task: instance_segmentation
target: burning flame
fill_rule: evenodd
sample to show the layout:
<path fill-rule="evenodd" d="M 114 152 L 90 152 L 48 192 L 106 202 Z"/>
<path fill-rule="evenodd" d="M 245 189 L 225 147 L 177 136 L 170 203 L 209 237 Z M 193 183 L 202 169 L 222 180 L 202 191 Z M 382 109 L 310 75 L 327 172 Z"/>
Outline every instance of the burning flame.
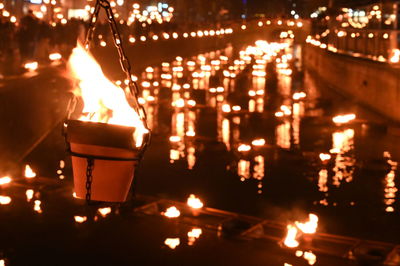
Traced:
<path fill-rule="evenodd" d="M 35 200 L 34 203 L 34 211 L 38 213 L 42 213 L 41 205 L 41 201 L 39 200 Z"/>
<path fill-rule="evenodd" d="M 287 227 L 287 235 L 284 241 L 284 245 L 290 248 L 293 248 L 299 246 L 299 242 L 296 240 L 298 232 L 298 229 L 294 226 L 290 224 Z"/>
<path fill-rule="evenodd" d="M 302 223 L 296 221 L 295 223 L 298 228 L 304 233 L 307 234 L 311 234 L 315 233 L 318 226 L 318 216 L 314 214 L 309 214 L 309 221 Z"/>
<path fill-rule="evenodd" d="M 11 200 L 11 198 L 7 196 L 0 196 L 0 204 L 2 205 L 6 205 L 10 204 Z"/>
<path fill-rule="evenodd" d="M 79 80 L 79 86 L 74 92 L 75 95 L 82 97 L 84 102 L 83 115 L 78 119 L 82 121 L 98 122 L 124 126 L 134 127 L 136 128 L 134 136 L 136 143 L 136 147 L 141 147 L 143 140 L 143 135 L 148 133 L 139 116 L 129 104 L 123 89 L 117 86 L 105 77 L 99 65 L 95 60 L 80 44 L 74 49 L 69 61 L 73 75 Z"/>
<path fill-rule="evenodd" d="M 0 180 L 0 185 L 4 185 L 9 183 L 13 180 L 8 176 L 3 176 L 5 177 L 1 177 Z"/>
<path fill-rule="evenodd" d="M 111 213 L 111 207 L 105 207 L 103 208 L 99 208 L 98 211 L 100 213 L 102 217 L 106 217 L 107 215 Z"/>
<path fill-rule="evenodd" d="M 80 223 L 85 223 L 83 222 L 87 221 L 87 217 L 85 216 L 74 216 L 74 218 L 75 222 Z"/>
<path fill-rule="evenodd" d="M 36 177 L 36 174 L 29 165 L 26 165 L 25 168 L 25 177 L 28 178 L 32 178 Z"/>
<path fill-rule="evenodd" d="M 26 193 L 27 200 L 28 202 L 33 198 L 34 194 L 34 190 L 30 189 L 27 189 L 25 195 Z"/>
<path fill-rule="evenodd" d="M 176 218 L 180 216 L 180 211 L 174 206 L 173 206 L 169 208 L 163 213 L 162 213 L 163 215 L 169 218 Z"/>
<path fill-rule="evenodd" d="M 164 244 L 168 246 L 169 248 L 174 249 L 178 246 L 179 246 L 180 243 L 180 239 L 178 238 L 167 238 L 164 242 Z"/>
<path fill-rule="evenodd" d="M 198 198 L 193 194 L 191 194 L 187 200 L 187 205 L 192 208 L 197 209 L 198 209 L 202 208 L 204 204 L 203 204 L 199 198 Z"/>
<path fill-rule="evenodd" d="M 342 124 L 347 123 L 355 119 L 356 117 L 356 115 L 354 114 L 347 114 L 345 115 L 339 115 L 332 118 L 332 121 L 337 124 Z"/>

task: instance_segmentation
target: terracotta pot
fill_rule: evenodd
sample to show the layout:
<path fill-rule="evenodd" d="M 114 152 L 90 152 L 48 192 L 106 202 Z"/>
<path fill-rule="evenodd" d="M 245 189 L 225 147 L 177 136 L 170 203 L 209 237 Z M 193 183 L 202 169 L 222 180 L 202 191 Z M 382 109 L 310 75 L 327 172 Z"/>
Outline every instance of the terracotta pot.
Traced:
<path fill-rule="evenodd" d="M 105 124 L 101 123 L 85 122 L 74 120 L 69 120 L 64 125 L 66 140 L 71 152 L 74 181 L 74 189 L 78 198 L 85 199 L 87 191 L 86 187 L 87 175 L 88 158 L 93 158 L 93 165 L 91 191 L 91 200 L 113 202 L 122 202 L 126 200 L 134 175 L 134 171 L 137 164 L 137 158 L 140 151 L 134 145 L 133 134 L 136 128 Z"/>

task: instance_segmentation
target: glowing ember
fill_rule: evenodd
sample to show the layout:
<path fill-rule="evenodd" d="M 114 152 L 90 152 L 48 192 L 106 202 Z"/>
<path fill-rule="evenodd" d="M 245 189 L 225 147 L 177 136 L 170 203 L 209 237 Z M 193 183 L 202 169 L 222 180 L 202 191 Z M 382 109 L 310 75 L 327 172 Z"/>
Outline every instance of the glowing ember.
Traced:
<path fill-rule="evenodd" d="M 347 123 L 355 119 L 356 117 L 356 115 L 354 114 L 347 114 L 345 115 L 340 115 L 333 117 L 332 121 L 337 124 L 342 124 Z"/>
<path fill-rule="evenodd" d="M 261 146 L 265 145 L 266 142 L 265 139 L 255 139 L 257 140 L 253 140 L 252 143 L 253 146 Z"/>
<path fill-rule="evenodd" d="M 0 180 L 0 185 L 4 185 L 9 183 L 13 180 L 8 176 L 3 176 L 5 177 L 1 177 Z"/>
<path fill-rule="evenodd" d="M 87 217 L 85 216 L 74 216 L 74 218 L 75 222 L 80 223 L 85 223 L 83 222 L 87 221 Z"/>
<path fill-rule="evenodd" d="M 99 208 L 98 211 L 100 213 L 102 217 L 106 217 L 107 215 L 111 213 L 111 207 L 105 207 L 103 208 Z"/>
<path fill-rule="evenodd" d="M 293 248 L 299 246 L 299 242 L 296 239 L 298 232 L 297 228 L 294 226 L 289 224 L 287 227 L 287 235 L 284 241 L 284 245 L 290 248 Z"/>
<path fill-rule="evenodd" d="M 30 189 L 27 189 L 25 195 L 26 193 L 27 200 L 28 202 L 32 199 L 34 194 L 34 190 Z"/>
<path fill-rule="evenodd" d="M 32 178 L 36 177 L 36 174 L 29 165 L 26 165 L 25 168 L 25 177 L 28 178 Z"/>
<path fill-rule="evenodd" d="M 314 214 L 309 214 L 309 221 L 302 223 L 296 221 L 295 223 L 296 225 L 303 233 L 308 234 L 313 234 L 315 233 L 318 226 L 318 216 Z"/>
<path fill-rule="evenodd" d="M 180 241 L 180 239 L 178 238 L 167 238 L 164 242 L 165 245 L 172 249 L 175 249 L 178 245 L 179 247 Z"/>
<path fill-rule="evenodd" d="M 203 205 L 202 201 L 193 194 L 191 194 L 187 200 L 187 205 L 192 208 L 197 209 L 198 209 L 202 208 L 204 204 Z"/>
<path fill-rule="evenodd" d="M 148 131 L 144 126 L 139 116 L 130 105 L 127 100 L 124 90 L 114 84 L 105 77 L 98 63 L 79 45 L 73 51 L 69 61 L 73 75 L 79 80 L 79 87 L 74 91 L 75 95 L 82 97 L 84 103 L 83 114 L 79 119 L 83 121 L 98 122 L 124 126 L 134 127 L 136 128 L 134 136 L 137 148 L 141 146 L 143 141 L 143 137 Z"/>
<path fill-rule="evenodd" d="M 169 208 L 163 213 L 161 214 L 169 218 L 176 218 L 180 216 L 180 211 L 174 206 L 173 206 Z"/>
<path fill-rule="evenodd" d="M 11 198 L 7 196 L 0 196 L 0 204 L 2 205 L 6 205 L 10 204 L 11 200 Z"/>

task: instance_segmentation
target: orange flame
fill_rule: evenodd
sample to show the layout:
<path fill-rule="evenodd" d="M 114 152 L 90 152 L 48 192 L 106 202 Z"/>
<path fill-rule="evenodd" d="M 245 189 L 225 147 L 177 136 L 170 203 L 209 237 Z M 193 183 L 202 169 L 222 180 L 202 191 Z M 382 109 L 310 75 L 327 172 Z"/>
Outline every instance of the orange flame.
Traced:
<path fill-rule="evenodd" d="M 143 140 L 143 135 L 148 132 L 136 111 L 128 103 L 124 90 L 117 86 L 105 77 L 100 66 L 95 60 L 80 44 L 74 49 L 69 61 L 72 73 L 79 81 L 79 86 L 74 90 L 74 95 L 82 97 L 84 104 L 83 113 L 79 120 L 84 121 L 106 123 L 116 125 L 127 126 L 136 128 L 134 137 L 136 143 L 136 147 L 141 147 Z"/>
<path fill-rule="evenodd" d="M 296 240 L 298 232 L 298 229 L 294 226 L 290 224 L 287 227 L 287 233 L 286 237 L 284 241 L 284 245 L 290 248 L 293 248 L 299 246 L 299 242 Z"/>
<path fill-rule="evenodd" d="M 36 177 L 36 174 L 29 165 L 26 165 L 25 168 L 25 177 L 28 178 L 32 178 Z"/>
<path fill-rule="evenodd" d="M 296 225 L 303 233 L 308 234 L 313 234 L 315 233 L 318 226 L 318 216 L 314 214 L 309 214 L 309 221 L 302 223 L 296 221 L 295 223 Z"/>

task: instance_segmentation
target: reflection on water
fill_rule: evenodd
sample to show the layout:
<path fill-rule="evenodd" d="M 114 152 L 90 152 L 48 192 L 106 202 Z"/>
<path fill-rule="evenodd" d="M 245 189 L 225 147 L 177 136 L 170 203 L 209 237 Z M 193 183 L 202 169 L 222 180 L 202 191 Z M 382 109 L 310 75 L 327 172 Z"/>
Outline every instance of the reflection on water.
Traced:
<path fill-rule="evenodd" d="M 395 210 L 394 203 L 395 205 L 396 199 L 396 194 L 398 190 L 396 186 L 395 177 L 396 179 L 396 172 L 398 164 L 397 162 L 392 160 L 391 158 L 391 154 L 390 153 L 386 151 L 383 156 L 387 159 L 387 163 L 389 164 L 390 168 L 389 172 L 386 175 L 384 181 L 385 186 L 384 187 L 384 202 L 386 206 L 385 211 L 388 212 L 394 212 Z"/>
<path fill-rule="evenodd" d="M 333 146 L 331 150 L 331 153 L 336 155 L 335 160 L 335 164 L 333 168 L 334 173 L 333 180 L 332 184 L 338 188 L 344 180 L 347 184 L 353 180 L 353 175 L 355 168 L 355 162 L 356 162 L 354 154 L 354 138 L 355 130 L 350 128 L 348 129 L 340 130 L 333 133 L 332 136 Z"/>

